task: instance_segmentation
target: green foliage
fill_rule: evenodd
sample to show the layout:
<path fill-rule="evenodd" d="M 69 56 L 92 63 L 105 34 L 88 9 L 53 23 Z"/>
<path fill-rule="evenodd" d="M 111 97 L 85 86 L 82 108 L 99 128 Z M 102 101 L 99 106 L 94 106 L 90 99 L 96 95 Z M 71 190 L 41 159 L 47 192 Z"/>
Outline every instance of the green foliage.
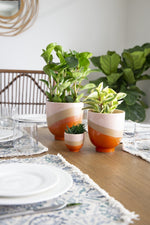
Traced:
<path fill-rule="evenodd" d="M 85 125 L 83 124 L 77 124 L 79 125 L 74 125 L 71 127 L 69 128 L 67 125 L 67 129 L 65 131 L 66 133 L 73 134 L 80 134 L 86 132 Z"/>
<path fill-rule="evenodd" d="M 84 103 L 88 104 L 88 106 L 82 109 L 88 109 L 94 112 L 101 113 L 111 113 L 117 108 L 120 103 L 121 105 L 122 99 L 127 95 L 124 93 L 117 93 L 112 89 L 108 87 L 103 88 L 103 83 L 101 83 L 98 85 L 99 86 L 92 89 L 90 94 L 85 98 Z"/>
<path fill-rule="evenodd" d="M 96 68 L 106 76 L 101 76 L 97 79 L 91 82 L 98 86 L 99 82 L 104 82 L 104 86 L 108 86 L 113 89 L 117 92 L 123 92 L 127 94 L 124 100 L 118 107 L 126 112 L 126 119 L 129 119 L 133 121 L 142 122 L 145 118 L 145 110 L 146 104 L 142 101 L 142 97 L 146 94 L 137 87 L 137 83 L 141 80 L 146 80 L 150 79 L 150 75 L 145 72 L 150 68 L 150 43 L 146 43 L 141 46 L 136 46 L 132 48 L 124 50 L 121 55 L 120 55 L 115 52 L 108 51 L 106 55 L 103 55 L 95 57 L 91 57 L 91 61 Z"/>
<path fill-rule="evenodd" d="M 92 70 L 89 68 L 90 62 L 89 58 L 93 55 L 89 52 L 83 52 L 81 53 L 74 51 L 65 52 L 61 46 L 56 43 L 52 43 L 47 46 L 45 50 L 43 48 L 43 52 L 41 56 L 42 56 L 46 63 L 46 64 L 43 69 L 46 74 L 48 75 L 49 81 L 42 80 L 47 86 L 49 90 L 46 94 L 49 101 L 58 102 L 79 102 L 83 95 L 80 91 L 91 88 L 94 84 L 88 84 L 84 86 L 82 85 L 82 81 L 86 79 L 88 75 Z M 55 60 L 59 62 L 55 62 L 54 58 L 58 58 Z M 52 80 L 53 80 L 55 84 L 54 86 Z"/>

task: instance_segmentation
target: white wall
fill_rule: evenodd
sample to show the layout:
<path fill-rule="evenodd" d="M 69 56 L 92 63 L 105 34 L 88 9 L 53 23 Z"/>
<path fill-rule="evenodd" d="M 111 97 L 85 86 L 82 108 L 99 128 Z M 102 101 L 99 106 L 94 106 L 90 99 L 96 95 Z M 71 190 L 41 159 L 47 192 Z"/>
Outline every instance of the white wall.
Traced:
<path fill-rule="evenodd" d="M 0 36 L 0 68 L 11 69 L 42 69 L 44 62 L 40 56 L 42 52 L 42 49 L 52 42 L 56 42 L 64 47 L 65 50 L 74 49 L 78 51 L 91 51 L 95 55 L 106 53 L 107 49 L 121 51 L 125 44 L 125 40 L 126 14 L 127 2 L 123 0 L 59 0 L 55 1 L 49 0 L 39 0 L 40 7 L 38 18 L 32 27 L 25 32 L 15 37 L 4 37 Z"/>
<path fill-rule="evenodd" d="M 150 0 L 128 0 L 127 9 L 127 26 L 126 35 L 127 33 L 126 40 L 126 48 L 128 48 L 132 47 L 136 45 L 141 45 L 147 42 L 150 42 Z M 145 102 L 150 106 L 150 80 L 146 80 L 148 81 L 142 81 L 138 82 L 138 86 L 146 93 L 146 97 L 144 97 Z M 150 71 L 148 71 L 148 74 L 150 74 Z"/>
<path fill-rule="evenodd" d="M 150 42 L 150 25 L 149 27 L 150 19 L 150 0 L 128 0 L 127 9 L 127 21 L 126 40 L 126 45 L 127 47 L 131 47 L 137 44 L 137 45 L 141 45 L 146 42 Z"/>
<path fill-rule="evenodd" d="M 0 36 L 0 68 L 11 69 L 42 69 L 44 65 L 44 61 L 40 56 L 42 52 L 42 49 L 52 42 L 56 42 L 64 47 L 65 50 L 74 49 L 78 51 L 91 51 L 95 55 L 105 54 L 107 50 L 115 50 L 119 53 L 125 48 L 132 47 L 137 44 L 142 44 L 145 42 L 150 42 L 150 31 L 149 27 L 150 15 L 149 11 L 150 7 L 150 0 L 73 0 L 59 0 L 55 1 L 49 0 L 39 0 L 40 7 L 38 18 L 32 27 L 25 32 L 15 37 L 4 37 Z M 149 87 L 150 81 L 141 83 L 143 90 L 147 92 L 146 100 L 150 106 L 150 101 L 149 97 L 150 93 Z M 94 79 L 96 75 L 92 74 L 90 79 Z"/>

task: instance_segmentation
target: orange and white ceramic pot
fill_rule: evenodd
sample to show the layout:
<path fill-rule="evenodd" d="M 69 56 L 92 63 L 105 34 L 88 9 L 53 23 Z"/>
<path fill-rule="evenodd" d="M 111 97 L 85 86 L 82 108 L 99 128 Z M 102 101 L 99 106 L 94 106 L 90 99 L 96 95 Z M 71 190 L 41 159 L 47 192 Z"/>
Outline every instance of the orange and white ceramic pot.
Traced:
<path fill-rule="evenodd" d="M 96 151 L 101 152 L 112 152 L 114 151 L 116 146 L 119 145 L 123 135 L 124 126 L 125 116 L 125 112 L 121 110 L 116 110 L 112 113 L 97 113 L 89 111 L 88 112 L 88 129 L 89 137 L 91 141 L 96 147 Z"/>
<path fill-rule="evenodd" d="M 64 137 L 65 144 L 69 150 L 73 152 L 77 152 L 82 148 L 84 141 L 84 135 L 85 135 L 84 133 L 78 134 L 70 134 L 65 132 Z"/>
<path fill-rule="evenodd" d="M 49 131 L 54 135 L 56 140 L 64 140 L 64 132 L 67 127 L 71 127 L 80 123 L 82 123 L 83 114 L 83 110 L 82 109 L 84 105 L 83 103 L 67 103 L 51 102 L 47 101 L 46 103 L 46 107 L 47 123 Z"/>

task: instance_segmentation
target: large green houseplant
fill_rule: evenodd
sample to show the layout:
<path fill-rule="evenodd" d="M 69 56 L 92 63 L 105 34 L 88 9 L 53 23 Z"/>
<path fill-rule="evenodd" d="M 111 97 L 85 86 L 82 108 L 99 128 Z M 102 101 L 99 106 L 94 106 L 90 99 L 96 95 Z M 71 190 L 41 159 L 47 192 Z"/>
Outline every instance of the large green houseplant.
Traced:
<path fill-rule="evenodd" d="M 106 76 L 101 76 L 97 79 L 91 82 L 97 85 L 103 80 L 104 85 L 113 88 L 117 92 L 125 92 L 127 95 L 123 102 L 118 107 L 126 112 L 126 119 L 131 119 L 129 120 L 140 122 L 145 119 L 145 112 L 146 104 L 142 100 L 142 96 L 145 95 L 144 91 L 140 89 L 137 85 L 138 81 L 150 79 L 150 75 L 146 73 L 150 67 L 150 43 L 147 43 L 141 46 L 136 46 L 130 49 L 125 49 L 120 56 L 114 51 L 108 51 L 106 55 L 96 56 L 91 58 L 92 63 L 98 68 L 101 73 Z"/>
<path fill-rule="evenodd" d="M 92 89 L 90 94 L 86 97 L 84 101 L 87 105 L 84 109 L 88 109 L 88 131 L 89 137 L 91 141 L 96 147 L 96 151 L 101 152 L 112 152 L 114 151 L 116 146 L 119 144 L 123 134 L 125 116 L 125 112 L 121 110 L 118 110 L 117 107 L 121 104 L 123 100 L 126 96 L 126 94 L 121 92 L 117 93 L 112 89 L 108 87 L 103 88 L 103 82 L 98 85 L 99 86 Z"/>
<path fill-rule="evenodd" d="M 64 51 L 61 45 L 59 45 L 56 43 L 50 43 L 43 51 L 42 56 L 46 63 L 46 64 L 43 69 L 46 74 L 48 75 L 49 79 L 47 80 L 43 80 L 41 81 L 45 82 L 48 88 L 48 91 L 46 92 L 48 100 L 54 102 L 80 102 L 80 100 L 83 96 L 85 94 L 81 93 L 83 90 L 91 88 L 94 85 L 89 83 L 83 86 L 82 81 L 84 81 L 92 70 L 89 68 L 90 63 L 89 59 L 92 55 L 92 53 L 88 52 L 82 52 L 80 53 L 76 51 Z"/>
<path fill-rule="evenodd" d="M 47 99 L 46 107 L 47 121 L 48 127 L 50 131 L 55 137 L 56 140 L 64 140 L 64 130 L 68 127 L 78 124 L 82 122 L 83 110 L 82 112 L 83 104 L 80 99 L 84 96 L 83 90 L 90 88 L 94 85 L 89 83 L 85 85 L 81 84 L 87 77 L 91 70 L 89 66 L 90 64 L 89 58 L 93 55 L 89 52 L 82 52 L 80 53 L 76 51 L 64 51 L 62 47 L 56 43 L 50 43 L 43 51 L 42 56 L 46 63 L 43 69 L 47 75 L 47 79 L 42 81 L 47 85 L 48 91 L 46 91 Z"/>

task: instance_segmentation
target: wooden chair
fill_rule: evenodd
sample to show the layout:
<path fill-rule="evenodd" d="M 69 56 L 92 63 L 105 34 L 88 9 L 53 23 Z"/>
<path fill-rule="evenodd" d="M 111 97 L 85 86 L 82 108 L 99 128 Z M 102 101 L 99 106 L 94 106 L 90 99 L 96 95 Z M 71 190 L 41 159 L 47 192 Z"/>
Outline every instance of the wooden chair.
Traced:
<path fill-rule="evenodd" d="M 18 112 L 18 114 L 31 114 L 38 113 L 43 114 L 45 113 L 46 97 L 45 91 L 47 90 L 46 84 L 39 80 L 42 79 L 47 79 L 48 76 L 42 71 L 26 70 L 10 70 L 0 69 L 0 109 L 1 111 L 3 107 L 7 106 L 13 108 L 11 107 L 16 107 Z"/>

